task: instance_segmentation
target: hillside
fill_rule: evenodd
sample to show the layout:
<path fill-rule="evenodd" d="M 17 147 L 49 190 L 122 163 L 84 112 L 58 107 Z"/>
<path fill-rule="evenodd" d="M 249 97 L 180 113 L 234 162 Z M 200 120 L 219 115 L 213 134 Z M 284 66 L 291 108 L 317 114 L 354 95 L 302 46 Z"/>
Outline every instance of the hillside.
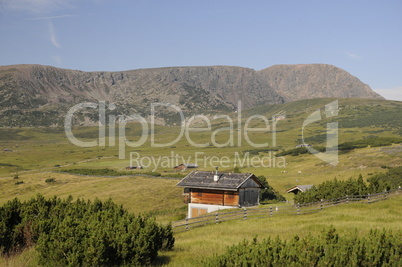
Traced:
<path fill-rule="evenodd" d="M 200 144 L 209 143 L 209 146 L 201 149 L 191 144 L 189 139 L 184 136 L 172 145 L 161 147 L 152 146 L 150 136 L 142 146 L 135 148 L 125 146 L 125 160 L 119 159 L 120 147 L 108 143 L 104 146 L 88 147 L 79 147 L 68 141 L 63 127 L 9 128 L 0 128 L 0 177 L 10 177 L 17 172 L 22 178 L 26 174 L 52 170 L 86 168 L 111 168 L 118 171 L 124 171 L 126 166 L 130 166 L 130 152 L 137 152 L 145 161 L 135 165 L 142 165 L 145 169 L 133 171 L 134 173 L 155 171 L 164 175 L 177 174 L 172 168 L 181 163 L 196 163 L 204 170 L 215 169 L 216 163 L 207 157 L 229 157 L 230 162 L 221 167 L 222 171 L 233 171 L 235 162 L 244 161 L 240 166 L 240 172 L 248 172 L 269 177 L 269 183 L 283 195 L 288 189 L 296 184 L 316 184 L 335 177 L 343 179 L 384 171 L 383 166 L 397 167 L 401 165 L 401 146 L 364 148 L 339 155 L 339 165 L 330 167 L 314 155 L 306 154 L 295 156 L 285 156 L 286 167 L 281 159 L 274 160 L 271 154 L 290 150 L 301 143 L 303 121 L 316 110 L 323 107 L 335 99 L 313 99 L 258 107 L 243 111 L 243 126 L 250 116 L 258 114 L 271 118 L 282 111 L 287 117 L 277 123 L 274 145 L 274 134 L 270 132 L 253 133 L 250 137 L 251 141 L 258 144 L 268 142 L 268 147 L 252 147 L 242 134 L 241 143 L 235 141 L 233 146 L 216 147 L 212 144 L 213 132 L 229 125 L 225 120 L 212 120 L 211 132 L 193 132 L 190 136 L 191 141 Z M 308 125 L 304 130 L 304 141 L 314 146 L 326 147 L 327 137 L 327 122 L 339 122 L 339 144 L 374 137 L 402 137 L 402 131 L 402 102 L 385 100 L 339 99 L 339 116 L 324 119 Z M 180 131 L 180 127 L 167 127 L 157 126 L 155 136 L 157 143 L 166 144 L 176 139 Z M 99 136 L 99 127 L 77 127 L 73 129 L 74 136 L 83 141 L 95 141 Z M 127 124 L 126 136 L 128 140 L 138 140 L 142 130 L 137 124 Z M 172 152 L 178 160 L 166 165 L 145 159 L 172 158 Z M 230 136 L 230 131 L 222 131 L 221 135 L 216 137 L 216 142 L 223 145 Z M 265 164 L 269 163 L 268 168 L 251 164 L 253 157 L 265 158 Z M 263 122 L 255 121 L 252 126 L 257 128 L 264 127 Z M 233 140 L 238 140 L 238 131 L 233 134 Z M 250 161 L 243 160 L 248 152 Z M 197 160 L 195 156 L 201 152 Z M 298 171 L 304 173 L 299 176 Z M 237 116 L 236 112 L 231 115 Z"/>
<path fill-rule="evenodd" d="M 92 201 L 97 198 L 105 201 L 109 198 L 135 214 L 150 214 L 156 216 L 157 221 L 165 223 L 184 218 L 186 207 L 182 200 L 182 189 L 176 186 L 178 180 L 135 177 L 88 177 L 56 172 L 72 169 L 106 169 L 124 171 L 130 163 L 128 156 L 124 161 L 118 158 L 118 146 L 78 147 L 67 141 L 63 128 L 47 127 L 23 128 L 0 128 L 0 205 L 17 197 L 24 201 L 40 193 L 47 198 L 56 195 L 65 199 L 68 195 Z M 253 148 L 243 139 L 241 145 L 221 147 L 210 146 L 202 150 L 191 145 L 183 138 L 173 146 L 163 147 L 152 147 L 149 140 L 142 146 L 134 150 L 127 148 L 127 152 L 138 152 L 143 158 L 154 157 L 170 157 L 172 152 L 185 161 L 200 151 L 205 156 L 229 157 L 231 163 L 226 167 L 222 166 L 222 171 L 231 172 L 237 159 L 236 152 L 268 160 L 272 165 L 265 167 L 246 164 L 239 169 L 242 173 L 248 172 L 267 177 L 270 185 L 292 202 L 293 195 L 285 193 L 287 189 L 299 184 L 319 184 L 332 179 L 345 180 L 351 177 L 356 179 L 361 173 L 365 180 L 387 171 L 388 167 L 401 166 L 402 146 L 397 144 L 381 147 L 366 147 L 340 153 L 337 167 L 327 164 L 311 154 L 285 155 L 286 166 L 272 158 L 270 149 L 290 149 L 299 143 L 302 124 L 308 115 L 335 99 L 312 99 L 257 107 L 243 111 L 243 124 L 250 115 L 261 114 L 269 118 L 279 113 L 285 114 L 286 118 L 278 122 L 276 148 L 271 145 L 272 133 L 268 133 L 269 148 Z M 259 239 L 279 235 L 282 240 L 289 240 L 297 233 L 300 237 L 310 234 L 317 235 L 326 227 L 333 225 L 343 237 L 356 232 L 362 235 L 373 229 L 385 229 L 401 230 L 400 196 L 373 204 L 356 203 L 325 209 L 321 212 L 297 216 L 277 216 L 226 222 L 193 229 L 189 231 L 175 234 L 176 241 L 174 250 L 162 252 L 156 264 L 175 266 L 192 266 L 204 259 L 225 252 L 226 247 L 240 242 L 244 239 L 250 240 L 257 235 Z M 309 125 L 305 136 L 312 145 L 325 145 L 327 123 L 333 120 L 339 122 L 339 142 L 362 140 L 371 136 L 386 137 L 401 137 L 401 102 L 383 100 L 339 99 L 339 115 Z M 36 266 L 37 251 L 32 248 L 12 258 L 0 257 L 0 265 L 13 266 Z M 157 126 L 156 140 L 165 143 L 176 138 L 178 127 L 167 127 Z M 76 127 L 73 133 L 80 139 L 88 141 L 98 137 L 98 127 Z M 148 166 L 143 170 L 130 170 L 134 174 L 155 170 L 164 175 L 177 174 L 171 166 Z M 211 142 L 211 136 L 203 132 L 194 132 L 190 138 L 197 143 Z M 128 124 L 127 137 L 131 141 L 138 137 L 138 126 Z M 250 136 L 256 144 L 267 140 L 267 132 Z M 202 170 L 212 170 L 216 165 L 210 161 L 204 162 L 198 162 Z M 218 120 L 211 126 L 213 130 L 227 126 Z M 217 142 L 222 143 L 227 139 L 222 135 Z M 256 123 L 255 128 L 264 126 Z M 275 203 L 271 206 L 284 205 Z"/>
<path fill-rule="evenodd" d="M 349 97 L 362 98 L 382 98 L 359 80 L 345 71 L 333 66 L 317 64 L 313 65 L 285 65 L 275 66 L 259 71 L 247 68 L 226 66 L 196 67 L 175 67 L 148 69 L 141 69 L 117 72 L 87 72 L 37 65 L 0 66 L 0 126 L 47 126 L 62 125 L 67 111 L 76 103 L 104 101 L 115 104 L 116 108 L 110 114 L 118 115 L 138 114 L 146 118 L 150 116 L 151 103 L 162 102 L 176 105 L 186 114 L 199 114 L 205 112 L 226 112 L 236 110 L 238 101 L 242 101 L 242 109 L 271 104 L 279 104 L 300 99 L 330 97 L 345 98 Z M 87 125 L 97 121 L 97 111 L 86 111 L 79 120 L 81 124 Z M 156 115 L 161 119 L 158 123 L 165 124 L 170 122 L 175 115 L 173 111 L 159 110 Z"/>
<path fill-rule="evenodd" d="M 162 251 L 154 265 L 183 266 L 201 266 L 201 261 L 216 255 L 220 255 L 226 251 L 228 247 L 239 243 L 245 240 L 251 240 L 258 237 L 259 241 L 267 237 L 275 238 L 279 237 L 284 240 L 291 240 L 296 234 L 300 237 L 317 236 L 324 230 L 331 226 L 336 228 L 341 238 L 355 234 L 362 236 L 374 229 L 392 229 L 393 233 L 398 234 L 402 230 L 400 205 L 402 204 L 402 198 L 398 195 L 385 200 L 370 204 L 364 203 L 353 203 L 327 208 L 320 212 L 296 216 L 290 215 L 274 216 L 270 217 L 266 216 L 244 220 L 234 220 L 193 229 L 175 234 L 175 245 L 173 251 Z M 33 246 L 21 254 L 17 254 L 12 257 L 0 257 L 0 266 L 38 266 L 37 261 L 38 253 Z M 152 195 L 156 192 L 152 190 L 143 190 L 131 185 L 132 196 L 136 197 L 137 192 L 141 193 L 156 206 L 161 203 Z M 116 188 L 123 183 L 127 185 L 134 184 L 145 186 L 147 179 L 120 179 L 113 182 Z M 166 183 L 163 185 L 169 188 L 174 186 L 173 180 L 170 186 Z M 163 192 L 163 187 L 159 186 L 157 192 Z M 62 183 L 53 186 L 62 188 Z M 72 179 L 65 181 L 69 185 Z M 86 199 L 88 195 L 80 195 Z M 2 195 L 1 203 L 5 202 Z M 78 188 L 79 179 L 76 178 Z M 132 207 L 139 207 L 138 203 Z M 38 176 L 34 181 L 39 181 Z M 99 188 L 105 188 L 104 184 Z M 129 201 L 135 203 L 135 199 Z M 91 184 L 96 185 L 94 180 Z M 98 180 L 98 184 L 103 182 Z"/>
<path fill-rule="evenodd" d="M 321 64 L 302 64 L 300 65 L 276 65 L 259 71 L 259 75 L 278 93 L 284 97 L 285 101 L 293 101 L 311 98 L 361 98 L 384 99 L 373 91 L 368 85 L 361 82 L 358 78 L 343 70 L 334 66 Z"/>

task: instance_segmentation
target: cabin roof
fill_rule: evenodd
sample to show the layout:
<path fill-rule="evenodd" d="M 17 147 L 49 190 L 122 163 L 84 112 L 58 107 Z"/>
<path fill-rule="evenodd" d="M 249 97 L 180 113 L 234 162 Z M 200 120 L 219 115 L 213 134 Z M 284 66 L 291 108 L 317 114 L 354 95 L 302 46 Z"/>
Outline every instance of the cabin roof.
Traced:
<path fill-rule="evenodd" d="M 265 188 L 263 184 L 258 179 L 254 174 L 248 173 L 230 173 L 218 172 L 219 179 L 216 183 L 214 180 L 215 171 L 193 171 L 181 180 L 177 185 L 177 186 L 189 188 L 208 189 L 227 190 L 232 191 L 236 191 L 250 179 L 251 179 L 256 183 L 259 188 Z"/>
<path fill-rule="evenodd" d="M 297 190 L 303 192 L 304 192 L 311 188 L 312 187 L 314 186 L 312 185 L 297 185 L 287 190 L 287 193 L 291 193 Z"/>
<path fill-rule="evenodd" d="M 182 163 L 174 167 L 176 168 L 182 166 L 184 166 L 188 168 L 198 168 L 199 166 L 195 164 L 190 163 L 186 164 Z"/>

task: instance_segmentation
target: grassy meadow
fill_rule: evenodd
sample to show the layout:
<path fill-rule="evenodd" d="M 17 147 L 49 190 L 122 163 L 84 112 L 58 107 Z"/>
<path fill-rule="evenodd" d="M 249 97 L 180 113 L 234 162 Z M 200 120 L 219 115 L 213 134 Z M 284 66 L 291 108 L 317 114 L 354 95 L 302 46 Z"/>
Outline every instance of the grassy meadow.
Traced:
<path fill-rule="evenodd" d="M 244 240 L 251 240 L 256 237 L 260 240 L 269 236 L 274 237 L 278 236 L 284 239 L 289 239 L 296 235 L 302 237 L 309 234 L 316 235 L 333 225 L 341 237 L 354 233 L 361 235 L 367 234 L 372 229 L 383 229 L 395 231 L 402 231 L 402 226 L 401 222 L 402 212 L 400 208 L 402 204 L 402 195 L 395 195 L 386 200 L 370 204 L 362 203 L 356 203 L 327 208 L 318 213 L 299 215 L 287 215 L 256 218 L 245 220 L 235 220 L 193 229 L 175 234 L 175 246 L 172 251 L 162 252 L 156 260 L 155 265 L 184 266 L 201 266 L 204 259 L 224 253 L 229 246 L 239 243 Z M 36 258 L 38 253 L 32 248 L 26 250 L 18 256 L 0 259 L 0 265 L 5 266 L 38 266 Z"/>
<path fill-rule="evenodd" d="M 351 233 L 356 232 L 362 235 L 367 233 L 372 229 L 387 229 L 395 231 L 402 230 L 402 225 L 400 221 L 402 213 L 399 207 L 402 205 L 402 194 L 384 201 L 368 204 L 364 203 L 343 205 L 326 209 L 322 212 L 310 214 L 302 215 L 276 216 L 245 220 L 231 221 L 209 226 L 196 228 L 185 232 L 175 234 L 176 241 L 174 250 L 170 252 L 165 252 L 161 256 L 168 259 L 171 266 L 198 266 L 202 260 L 208 257 L 221 254 L 225 252 L 228 246 L 239 243 L 245 239 L 251 240 L 255 237 L 261 240 L 269 236 L 274 237 L 279 236 L 284 239 L 292 238 L 296 233 L 300 237 L 305 236 L 310 233 L 317 236 L 323 229 L 328 229 L 332 224 L 336 229 L 340 236 L 345 236 Z"/>
<path fill-rule="evenodd" d="M 241 171 L 265 176 L 270 185 L 291 202 L 294 195 L 285 193 L 291 186 L 303 184 L 318 184 L 334 178 L 340 179 L 357 178 L 360 173 L 366 179 L 376 173 L 388 171 L 383 167 L 393 167 L 402 165 L 402 148 L 400 144 L 382 147 L 369 147 L 340 153 L 337 166 L 333 166 L 310 154 L 275 158 L 274 153 L 290 149 L 301 143 L 302 136 L 307 144 L 325 146 L 327 123 L 338 122 L 339 143 L 371 137 L 402 137 L 402 103 L 394 101 L 351 99 L 339 99 L 339 112 L 337 116 L 327 116 L 324 106 L 336 99 L 317 99 L 300 101 L 278 105 L 264 106 L 229 114 L 224 114 L 219 118 L 214 119 L 212 114 L 204 114 L 211 121 L 210 125 L 202 118 L 196 118 L 190 126 L 208 129 L 204 131 L 191 130 L 188 135 L 180 135 L 181 128 L 177 126 L 156 126 L 154 135 L 149 134 L 140 146 L 126 145 L 124 153 L 118 145 L 119 127 L 115 129 L 115 138 L 109 138 L 107 127 L 105 146 L 81 147 L 72 144 L 67 138 L 63 128 L 0 128 L 0 205 L 16 197 L 26 200 L 39 193 L 47 197 L 55 195 L 63 198 L 71 195 L 76 198 L 105 200 L 109 198 L 133 212 L 153 214 L 161 223 L 182 219 L 187 211 L 182 199 L 182 189 L 176 187 L 177 179 L 159 179 L 136 176 L 116 177 L 91 177 L 62 173 L 58 171 L 81 168 L 90 169 L 111 169 L 123 172 L 129 164 L 145 166 L 143 170 L 128 170 L 128 174 L 138 174 L 153 171 L 165 176 L 176 175 L 173 167 L 181 163 L 197 163 L 200 170 L 212 170 L 219 164 L 219 170 L 231 172 L 236 165 Z M 159 264 L 170 264 L 174 266 L 188 266 L 196 263 L 204 257 L 224 252 L 226 247 L 256 236 L 263 238 L 269 235 L 278 235 L 285 238 L 310 232 L 315 234 L 332 224 L 344 235 L 352 231 L 366 232 L 371 228 L 381 228 L 402 230 L 400 206 L 402 199 L 399 195 L 386 201 L 372 204 L 353 204 L 327 209 L 320 213 L 300 216 L 277 217 L 228 222 L 196 229 L 183 233 L 177 233 L 175 249 L 170 252 L 164 252 L 159 259 Z M 0 260 L 0 264 L 11 266 L 35 266 L 35 251 L 31 248 L 18 257 Z M 72 131 L 77 139 L 88 142 L 98 140 L 98 127 L 83 127 L 75 126 Z M 128 122 L 125 133 L 130 142 L 141 142 L 141 124 Z M 321 108 L 321 119 L 306 126 L 302 134 L 303 123 L 309 115 Z M 254 115 L 262 115 L 269 120 L 268 124 L 260 118 L 249 119 Z M 283 114 L 282 119 L 274 124 L 271 119 Z M 259 129 L 245 132 L 248 128 Z M 54 182 L 45 182 L 53 177 Z M 130 152 L 133 157 L 130 163 Z"/>

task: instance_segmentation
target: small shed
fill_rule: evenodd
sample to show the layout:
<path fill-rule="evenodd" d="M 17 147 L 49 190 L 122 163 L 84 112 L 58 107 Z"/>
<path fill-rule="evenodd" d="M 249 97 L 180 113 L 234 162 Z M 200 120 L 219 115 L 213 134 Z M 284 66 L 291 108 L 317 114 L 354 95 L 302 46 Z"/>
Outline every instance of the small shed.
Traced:
<path fill-rule="evenodd" d="M 294 193 L 295 195 L 299 193 L 300 192 L 305 192 L 314 186 L 312 185 L 297 185 L 287 190 L 287 193 Z"/>
<path fill-rule="evenodd" d="M 208 171 L 193 171 L 180 181 L 177 186 L 184 188 L 184 197 L 186 198 L 188 205 L 188 217 L 190 218 L 200 216 L 207 213 L 222 209 L 241 207 L 255 206 L 259 204 L 259 190 L 265 188 L 261 181 L 253 174 L 249 173 L 231 173 Z"/>
<path fill-rule="evenodd" d="M 174 170 L 179 171 L 185 170 L 189 168 L 196 168 L 200 167 L 198 165 L 189 163 L 190 164 L 182 164 L 184 163 L 180 164 L 174 167 Z"/>

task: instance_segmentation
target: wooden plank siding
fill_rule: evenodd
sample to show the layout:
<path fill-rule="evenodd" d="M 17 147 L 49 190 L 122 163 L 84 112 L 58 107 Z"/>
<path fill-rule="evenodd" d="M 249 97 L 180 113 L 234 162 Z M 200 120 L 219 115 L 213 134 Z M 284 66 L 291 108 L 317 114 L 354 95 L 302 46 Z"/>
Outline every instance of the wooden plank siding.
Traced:
<path fill-rule="evenodd" d="M 237 206 L 239 203 L 239 196 L 238 192 L 228 191 L 213 190 L 203 189 L 192 189 L 191 192 L 191 203 L 200 204 L 218 205 L 227 206 Z"/>
<path fill-rule="evenodd" d="M 239 202 L 239 193 L 237 192 L 229 191 L 225 191 L 224 196 L 224 205 L 227 206 L 238 206 Z"/>
<path fill-rule="evenodd" d="M 191 218 L 202 216 L 207 214 L 207 209 L 205 208 L 192 208 L 191 211 Z"/>
<path fill-rule="evenodd" d="M 239 196 L 240 196 L 239 202 L 240 206 L 253 206 L 258 205 L 259 201 L 259 190 L 255 188 L 241 188 L 239 192 Z"/>

